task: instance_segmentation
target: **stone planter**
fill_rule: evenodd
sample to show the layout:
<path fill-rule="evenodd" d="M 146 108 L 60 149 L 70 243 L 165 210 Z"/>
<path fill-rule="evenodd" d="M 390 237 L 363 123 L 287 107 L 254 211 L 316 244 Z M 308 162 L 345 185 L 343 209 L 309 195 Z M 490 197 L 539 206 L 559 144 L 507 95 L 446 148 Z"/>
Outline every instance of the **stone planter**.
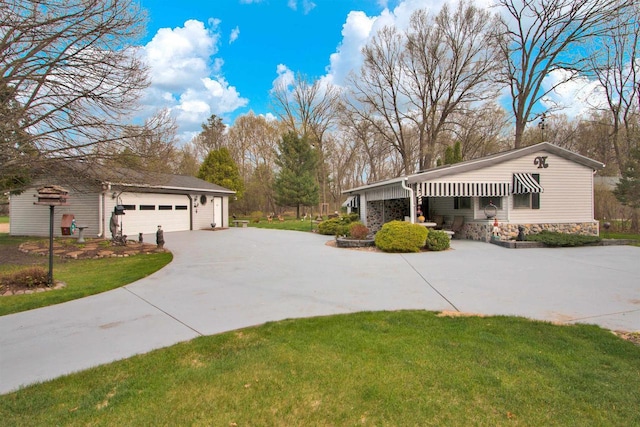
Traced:
<path fill-rule="evenodd" d="M 336 246 L 340 248 L 353 248 L 368 247 L 375 246 L 375 241 L 373 238 L 369 239 L 362 239 L 360 240 L 343 237 L 337 237 L 336 240 Z"/>

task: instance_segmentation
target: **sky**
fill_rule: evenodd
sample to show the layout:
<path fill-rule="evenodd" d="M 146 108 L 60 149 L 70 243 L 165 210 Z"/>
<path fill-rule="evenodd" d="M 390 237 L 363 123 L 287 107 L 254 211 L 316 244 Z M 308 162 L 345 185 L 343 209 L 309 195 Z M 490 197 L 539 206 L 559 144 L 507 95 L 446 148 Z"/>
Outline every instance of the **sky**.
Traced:
<path fill-rule="evenodd" d="M 361 63 L 360 50 L 378 28 L 388 25 L 406 27 L 410 13 L 419 8 L 427 8 L 436 14 L 445 0 L 187 0 L 182 2 L 162 0 L 139 0 L 140 6 L 147 10 L 148 22 L 140 51 L 150 69 L 151 85 L 142 99 L 143 116 L 168 107 L 178 123 L 180 142 L 187 142 L 201 130 L 201 125 L 213 114 L 220 116 L 228 126 L 239 116 L 252 111 L 257 115 L 271 116 L 270 92 L 277 83 L 291 80 L 296 72 L 313 79 L 323 79 L 340 86 L 350 71 L 357 71 Z M 559 102 L 568 101 L 574 110 L 570 114 L 578 114 L 583 104 L 574 102 L 583 88 L 568 86 L 555 95 Z M 476 0 L 474 4 L 487 7 L 491 0 Z M 553 82 L 554 76 L 550 76 L 548 84 Z"/>

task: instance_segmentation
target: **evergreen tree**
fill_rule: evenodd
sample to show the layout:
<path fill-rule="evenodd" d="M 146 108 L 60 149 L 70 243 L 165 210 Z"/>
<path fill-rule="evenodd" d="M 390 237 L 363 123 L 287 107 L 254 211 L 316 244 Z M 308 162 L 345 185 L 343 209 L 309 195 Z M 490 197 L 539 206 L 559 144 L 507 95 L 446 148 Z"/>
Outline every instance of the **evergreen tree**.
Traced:
<path fill-rule="evenodd" d="M 614 192 L 619 201 L 623 204 L 635 208 L 640 208 L 640 149 L 634 149 L 622 172 L 622 176 Z"/>
<path fill-rule="evenodd" d="M 445 158 L 444 163 L 445 165 L 458 163 L 462 161 L 461 147 L 461 143 L 458 141 L 456 141 L 453 147 L 447 146 L 445 150 Z"/>
<path fill-rule="evenodd" d="M 206 181 L 219 185 L 228 189 L 236 191 L 236 198 L 241 199 L 244 192 L 244 184 L 240 177 L 237 165 L 233 160 L 227 148 L 223 147 L 219 149 L 210 151 L 200 167 L 197 177 Z"/>
<path fill-rule="evenodd" d="M 277 203 L 281 206 L 296 206 L 298 219 L 300 216 L 300 206 L 312 206 L 319 203 L 319 187 L 315 179 L 317 164 L 317 155 L 307 140 L 299 137 L 291 131 L 283 136 L 278 145 L 278 152 L 276 163 L 280 170 L 276 177 L 274 185 Z"/>
<path fill-rule="evenodd" d="M 632 227 L 635 231 L 639 229 L 638 210 L 640 207 L 640 148 L 636 148 L 632 152 L 622 172 L 622 176 L 613 193 L 621 203 L 634 209 L 632 220 Z"/>

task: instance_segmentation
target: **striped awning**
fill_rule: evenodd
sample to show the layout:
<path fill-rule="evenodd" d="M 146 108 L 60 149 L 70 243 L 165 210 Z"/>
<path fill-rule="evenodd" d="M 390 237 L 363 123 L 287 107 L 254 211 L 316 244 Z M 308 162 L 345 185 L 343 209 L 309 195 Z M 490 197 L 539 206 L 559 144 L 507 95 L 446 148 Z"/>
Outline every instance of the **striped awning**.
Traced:
<path fill-rule="evenodd" d="M 425 197 L 499 197 L 508 196 L 510 189 L 510 183 L 501 182 L 436 182 L 433 181 L 429 182 L 422 182 L 417 184 L 417 188 L 418 196 Z"/>
<path fill-rule="evenodd" d="M 543 192 L 543 189 L 536 179 L 532 175 L 531 173 L 513 173 L 513 194 L 539 193 Z"/>
<path fill-rule="evenodd" d="M 359 206 L 359 196 L 349 196 L 346 201 L 342 204 L 342 207 L 358 208 Z"/>

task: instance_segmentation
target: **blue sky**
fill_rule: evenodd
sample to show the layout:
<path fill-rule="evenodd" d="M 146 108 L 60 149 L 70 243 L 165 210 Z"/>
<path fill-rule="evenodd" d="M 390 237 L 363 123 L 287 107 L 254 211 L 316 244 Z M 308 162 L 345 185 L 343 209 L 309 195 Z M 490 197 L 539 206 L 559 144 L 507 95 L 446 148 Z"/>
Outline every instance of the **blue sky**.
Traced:
<path fill-rule="evenodd" d="M 268 116 L 271 112 L 269 93 L 277 82 L 290 81 L 297 72 L 314 79 L 323 79 L 340 86 L 350 71 L 357 71 L 361 63 L 360 50 L 378 28 L 391 24 L 405 29 L 410 15 L 417 8 L 426 8 L 436 14 L 446 0 L 187 0 L 182 2 L 162 0 L 139 0 L 149 18 L 141 52 L 149 66 L 152 83 L 142 100 L 144 108 L 142 115 L 149 115 L 161 108 L 169 108 L 177 121 L 180 141 L 187 142 L 200 131 L 201 125 L 213 114 L 223 118 L 225 123 L 232 124 L 235 118 L 252 110 L 255 114 Z M 488 7 L 493 0 L 475 0 L 475 5 Z M 566 88 L 568 100 L 575 98 L 575 88 Z"/>

